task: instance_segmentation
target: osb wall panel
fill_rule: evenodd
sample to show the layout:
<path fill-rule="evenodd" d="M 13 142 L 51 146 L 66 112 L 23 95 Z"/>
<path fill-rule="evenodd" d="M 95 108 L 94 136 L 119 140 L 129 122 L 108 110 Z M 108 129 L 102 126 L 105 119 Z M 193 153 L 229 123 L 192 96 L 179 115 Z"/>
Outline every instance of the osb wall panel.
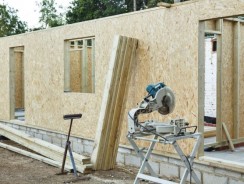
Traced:
<path fill-rule="evenodd" d="M 82 50 L 79 50 L 75 51 L 71 51 L 70 54 L 70 87 L 72 92 L 80 92 L 81 90 L 81 85 L 82 77 L 81 73 L 82 55 Z"/>
<path fill-rule="evenodd" d="M 118 16 L 90 21 L 32 33 L 13 37 L 5 38 L 0 40 L 0 47 L 1 51 L 0 56 L 3 66 L 0 70 L 5 76 L 0 79 L 4 84 L 8 79 L 8 47 L 24 44 L 25 48 L 26 74 L 25 88 L 26 96 L 26 119 L 25 123 L 32 125 L 62 132 L 67 132 L 69 123 L 62 119 L 63 114 L 74 113 L 83 113 L 81 120 L 75 120 L 73 125 L 72 134 L 88 138 L 94 138 L 98 119 L 108 66 L 113 38 L 115 34 L 119 34 L 137 38 L 139 41 L 136 58 L 133 64 L 132 77 L 129 83 L 128 100 L 124 102 L 126 107 L 122 113 L 124 114 L 121 140 L 121 144 L 128 144 L 125 137 L 127 133 L 127 114 L 128 110 L 136 106 L 146 94 L 145 87 L 149 84 L 163 81 L 174 90 L 176 97 L 176 107 L 174 112 L 168 116 L 161 116 L 156 113 L 150 115 L 150 119 L 157 119 L 161 121 L 182 117 L 186 118 L 192 125 L 197 125 L 198 107 L 198 69 L 198 20 L 213 18 L 217 16 L 226 16 L 244 13 L 244 3 L 237 0 L 233 0 L 230 4 L 228 0 L 212 1 L 204 0 L 176 6 L 175 4 L 171 9 L 159 8 Z M 95 70 L 96 76 L 96 85 L 95 94 L 83 93 L 64 93 L 64 40 L 91 36 L 95 36 L 96 48 L 96 54 L 95 58 L 96 64 Z M 0 89 L 0 93 L 4 98 L 2 102 L 8 106 L 8 85 L 4 85 L 4 90 Z M 6 119 L 10 116 L 5 116 L 2 112 L 9 113 L 9 111 L 0 106 L 0 118 Z M 172 149 L 167 147 L 163 147 L 159 145 L 156 150 L 172 151 Z M 182 144 L 185 151 L 189 152 L 190 148 L 185 140 Z"/>
<path fill-rule="evenodd" d="M 221 119 L 226 125 L 231 136 L 233 136 L 233 108 L 232 110 L 233 104 L 233 78 L 234 52 L 234 41 L 233 22 L 229 21 L 224 21 L 223 25 L 223 29 L 222 40 L 223 42 L 222 51 L 222 92 L 221 111 L 222 109 L 221 115 Z"/>
<path fill-rule="evenodd" d="M 23 52 L 16 52 L 14 53 L 15 61 L 15 108 L 24 108 L 24 91 L 24 85 L 23 81 L 24 73 Z"/>
<path fill-rule="evenodd" d="M 239 69 L 240 75 L 240 92 L 239 90 L 240 96 L 240 102 L 239 100 L 240 106 L 240 137 L 244 137 L 244 108 L 242 108 L 244 105 L 244 74 L 244 25 L 242 22 L 241 26 L 240 37 L 241 37 L 240 42 L 241 47 L 240 52 L 240 71 Z"/>
<path fill-rule="evenodd" d="M 76 50 L 74 51 L 70 51 L 70 87 L 72 92 L 79 92 L 83 90 L 81 86 L 82 82 L 82 73 L 85 69 L 82 68 L 83 59 L 82 50 Z M 90 93 L 92 92 L 92 50 L 91 48 L 87 48 L 87 92 Z"/>

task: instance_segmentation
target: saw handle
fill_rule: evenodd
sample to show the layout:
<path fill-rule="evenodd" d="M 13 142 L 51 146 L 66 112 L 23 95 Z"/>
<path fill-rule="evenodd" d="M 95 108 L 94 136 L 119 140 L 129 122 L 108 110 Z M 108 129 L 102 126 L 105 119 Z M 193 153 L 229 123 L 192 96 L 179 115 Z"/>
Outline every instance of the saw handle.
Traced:
<path fill-rule="evenodd" d="M 196 132 L 197 128 L 197 126 L 188 126 L 180 128 L 180 130 L 177 135 L 178 136 L 179 136 L 183 133 L 182 130 L 185 130 L 186 133 L 186 129 L 191 128 L 195 128 L 193 132 L 191 132 L 189 133 L 194 134 Z"/>

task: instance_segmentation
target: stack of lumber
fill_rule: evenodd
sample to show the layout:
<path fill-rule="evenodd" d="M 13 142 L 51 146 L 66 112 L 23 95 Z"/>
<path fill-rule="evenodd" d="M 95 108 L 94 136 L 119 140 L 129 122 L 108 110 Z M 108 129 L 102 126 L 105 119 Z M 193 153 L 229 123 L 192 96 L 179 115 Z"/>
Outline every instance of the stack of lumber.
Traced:
<path fill-rule="evenodd" d="M 47 158 L 38 157 L 34 158 L 41 160 L 44 162 L 46 162 L 43 160 L 47 160 L 46 163 L 50 162 L 54 163 L 55 166 L 61 167 L 62 161 L 63 161 L 64 149 L 60 147 L 47 142 L 30 136 L 29 135 L 12 128 L 5 125 L 0 124 L 0 135 L 2 135 L 17 143 L 46 157 L 52 160 L 45 159 Z M 76 153 L 72 153 L 76 164 L 77 170 L 78 171 L 82 173 L 88 173 L 92 170 L 92 165 L 89 157 L 86 157 Z M 15 152 L 19 152 L 21 154 L 26 154 L 26 156 L 30 155 L 32 155 L 27 152 L 24 152 L 17 149 L 12 148 L 12 147 L 1 144 L 0 146 L 13 151 L 16 150 Z M 71 161 L 69 156 L 67 153 L 66 169 L 68 169 L 72 168 Z M 33 158 L 35 157 L 30 156 Z"/>
<path fill-rule="evenodd" d="M 95 140 L 94 149 L 92 155 L 92 161 L 95 170 L 106 170 L 113 169 L 115 166 L 119 142 L 121 129 L 121 120 L 120 120 L 124 102 L 128 90 L 127 88 L 130 77 L 130 72 L 131 64 L 134 59 L 138 40 L 133 38 L 129 38 L 124 36 L 115 36 L 110 59 L 109 68 L 106 80 L 99 117 Z"/>

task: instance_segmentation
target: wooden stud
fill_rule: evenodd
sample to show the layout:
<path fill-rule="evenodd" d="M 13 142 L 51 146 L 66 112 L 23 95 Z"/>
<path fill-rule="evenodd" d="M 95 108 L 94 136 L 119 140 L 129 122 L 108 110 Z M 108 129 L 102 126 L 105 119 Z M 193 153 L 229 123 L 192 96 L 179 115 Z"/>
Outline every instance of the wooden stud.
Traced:
<path fill-rule="evenodd" d="M 94 65 L 96 65 L 95 60 L 95 38 L 92 38 L 92 93 L 95 93 L 95 82 L 96 84 L 95 77 L 95 70 L 96 66 Z"/>
<path fill-rule="evenodd" d="M 65 92 L 69 92 L 71 91 L 70 84 L 71 86 L 70 82 L 71 84 L 70 77 L 70 41 L 65 41 L 64 46 L 64 90 Z"/>
<path fill-rule="evenodd" d="M 234 146 L 231 138 L 227 128 L 225 124 L 226 123 L 222 123 L 223 128 L 228 141 L 230 149 L 233 151 L 234 151 Z"/>
<path fill-rule="evenodd" d="M 81 87 L 81 92 L 86 93 L 87 91 L 87 75 L 88 71 L 87 64 L 88 57 L 87 56 L 87 39 L 84 39 L 83 42 L 82 58 L 81 69 L 82 80 L 80 81 L 82 82 Z"/>
<path fill-rule="evenodd" d="M 216 140 L 217 142 L 221 142 L 222 140 L 222 121 L 221 116 L 222 118 L 221 112 L 222 114 L 222 104 L 221 106 L 222 100 L 222 54 L 222 47 L 223 23 L 223 19 L 221 19 L 217 21 L 217 26 L 222 32 L 222 34 L 221 35 L 217 35 L 217 110 L 216 127 Z"/>
<path fill-rule="evenodd" d="M 205 31 L 204 33 L 205 27 L 205 22 L 200 20 L 199 25 L 198 46 L 198 132 L 204 133 L 204 111 L 205 85 Z M 199 147 L 198 156 L 202 156 L 204 153 L 203 147 L 204 141 L 202 140 L 201 144 Z"/>
<path fill-rule="evenodd" d="M 212 30 L 205 30 L 205 33 L 212 34 L 221 35 L 222 33 L 220 31 Z"/>
<path fill-rule="evenodd" d="M 25 110 L 25 60 L 24 55 L 24 51 L 23 49 L 22 56 L 22 101 L 23 107 Z"/>
<path fill-rule="evenodd" d="M 233 112 L 234 122 L 233 120 L 234 126 L 234 138 L 237 139 L 239 138 L 240 119 L 239 115 L 240 113 L 240 102 L 239 104 L 240 96 L 240 74 L 239 70 L 240 66 L 240 22 L 235 22 L 234 27 L 234 67 L 234 75 L 233 98 L 233 103 L 234 101 L 233 108 Z"/>
<path fill-rule="evenodd" d="M 9 51 L 10 55 L 9 56 L 9 90 L 10 106 L 10 119 L 15 119 L 15 59 L 14 48 L 10 48 Z"/>

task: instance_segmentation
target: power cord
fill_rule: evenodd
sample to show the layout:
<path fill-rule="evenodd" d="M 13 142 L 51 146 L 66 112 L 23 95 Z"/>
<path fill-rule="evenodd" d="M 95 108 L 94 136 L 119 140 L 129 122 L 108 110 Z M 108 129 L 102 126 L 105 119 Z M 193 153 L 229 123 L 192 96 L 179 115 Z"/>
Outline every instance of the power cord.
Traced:
<path fill-rule="evenodd" d="M 192 167 L 188 158 L 185 154 L 184 156 L 186 159 L 189 165 L 190 169 L 190 184 L 191 184 L 192 174 Z"/>

